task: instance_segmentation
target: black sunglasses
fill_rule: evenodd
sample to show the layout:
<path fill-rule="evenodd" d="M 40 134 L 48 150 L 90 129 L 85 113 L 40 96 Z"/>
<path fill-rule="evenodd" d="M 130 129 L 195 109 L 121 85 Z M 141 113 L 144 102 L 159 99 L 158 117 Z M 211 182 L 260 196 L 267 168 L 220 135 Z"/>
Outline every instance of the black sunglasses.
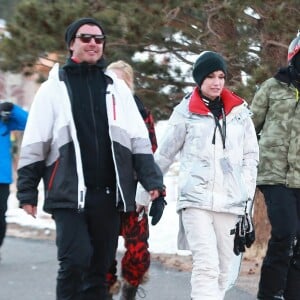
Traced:
<path fill-rule="evenodd" d="M 97 44 L 103 44 L 105 40 L 105 35 L 97 34 L 99 35 L 87 34 L 82 33 L 75 36 L 77 38 L 79 38 L 82 43 L 90 43 L 90 42 L 93 38 L 95 42 Z"/>

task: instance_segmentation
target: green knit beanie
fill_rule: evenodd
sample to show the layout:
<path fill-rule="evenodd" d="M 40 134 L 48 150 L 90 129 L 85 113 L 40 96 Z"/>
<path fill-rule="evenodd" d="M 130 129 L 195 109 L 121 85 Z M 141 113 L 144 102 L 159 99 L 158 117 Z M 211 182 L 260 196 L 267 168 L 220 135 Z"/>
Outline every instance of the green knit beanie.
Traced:
<path fill-rule="evenodd" d="M 199 56 L 194 64 L 192 73 L 194 80 L 199 87 L 201 87 L 202 83 L 207 76 L 213 72 L 219 70 L 223 71 L 226 76 L 227 74 L 227 67 L 225 62 L 222 56 L 215 52 L 211 51 L 203 51 Z"/>

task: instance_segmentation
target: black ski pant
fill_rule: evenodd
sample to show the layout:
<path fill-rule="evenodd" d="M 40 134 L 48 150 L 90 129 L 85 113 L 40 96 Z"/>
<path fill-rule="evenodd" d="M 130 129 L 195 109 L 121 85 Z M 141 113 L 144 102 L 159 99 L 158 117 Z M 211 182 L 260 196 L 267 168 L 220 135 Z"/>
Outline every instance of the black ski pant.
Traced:
<path fill-rule="evenodd" d="M 6 219 L 5 215 L 7 210 L 8 205 L 7 205 L 9 194 L 9 184 L 0 184 L 0 247 L 2 246 L 5 236 L 6 232 L 6 228 L 7 224 L 6 223 Z"/>
<path fill-rule="evenodd" d="M 300 300 L 300 209 L 300 189 L 288 188 L 282 185 L 264 185 L 259 187 L 264 196 L 271 227 L 271 236 L 268 244 L 268 248 L 262 265 L 259 285 L 258 298 L 266 300 L 273 299 Z"/>
<path fill-rule="evenodd" d="M 112 262 L 113 262 L 118 239 L 120 224 L 120 214 L 116 206 L 116 198 L 115 191 L 105 188 L 97 190 L 87 190 L 86 199 L 86 205 L 83 212 L 71 209 L 55 209 L 53 212 L 53 217 L 55 221 L 57 235 L 56 240 L 58 251 L 59 270 L 58 271 L 56 292 L 57 296 L 56 300 L 105 300 L 107 293 L 106 275 Z"/>

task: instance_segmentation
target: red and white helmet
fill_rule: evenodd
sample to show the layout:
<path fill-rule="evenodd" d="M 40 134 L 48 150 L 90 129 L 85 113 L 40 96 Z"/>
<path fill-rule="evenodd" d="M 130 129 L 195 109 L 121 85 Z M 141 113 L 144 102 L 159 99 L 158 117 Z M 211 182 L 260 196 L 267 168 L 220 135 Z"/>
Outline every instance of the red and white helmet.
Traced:
<path fill-rule="evenodd" d="M 292 41 L 289 46 L 288 51 L 288 63 L 290 64 L 294 56 L 295 57 L 300 51 L 300 32 L 298 31 L 297 35 Z"/>

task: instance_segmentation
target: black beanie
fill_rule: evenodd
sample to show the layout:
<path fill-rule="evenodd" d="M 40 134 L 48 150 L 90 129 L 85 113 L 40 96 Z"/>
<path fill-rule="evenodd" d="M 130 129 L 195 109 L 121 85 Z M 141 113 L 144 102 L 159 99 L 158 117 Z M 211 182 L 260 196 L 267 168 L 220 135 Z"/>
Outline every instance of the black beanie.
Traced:
<path fill-rule="evenodd" d="M 101 29 L 103 35 L 105 35 L 105 33 L 101 25 L 98 21 L 93 18 L 82 18 L 75 21 L 68 26 L 65 33 L 65 42 L 67 43 L 68 49 L 69 47 L 71 42 L 75 37 L 75 35 L 78 30 L 82 25 L 89 24 L 93 24 L 97 26 Z"/>
<path fill-rule="evenodd" d="M 215 52 L 211 51 L 203 51 L 199 56 L 194 64 L 192 73 L 194 80 L 199 87 L 201 87 L 202 83 L 207 76 L 213 72 L 216 71 L 220 70 L 227 74 L 227 67 L 225 62 L 221 55 Z"/>

